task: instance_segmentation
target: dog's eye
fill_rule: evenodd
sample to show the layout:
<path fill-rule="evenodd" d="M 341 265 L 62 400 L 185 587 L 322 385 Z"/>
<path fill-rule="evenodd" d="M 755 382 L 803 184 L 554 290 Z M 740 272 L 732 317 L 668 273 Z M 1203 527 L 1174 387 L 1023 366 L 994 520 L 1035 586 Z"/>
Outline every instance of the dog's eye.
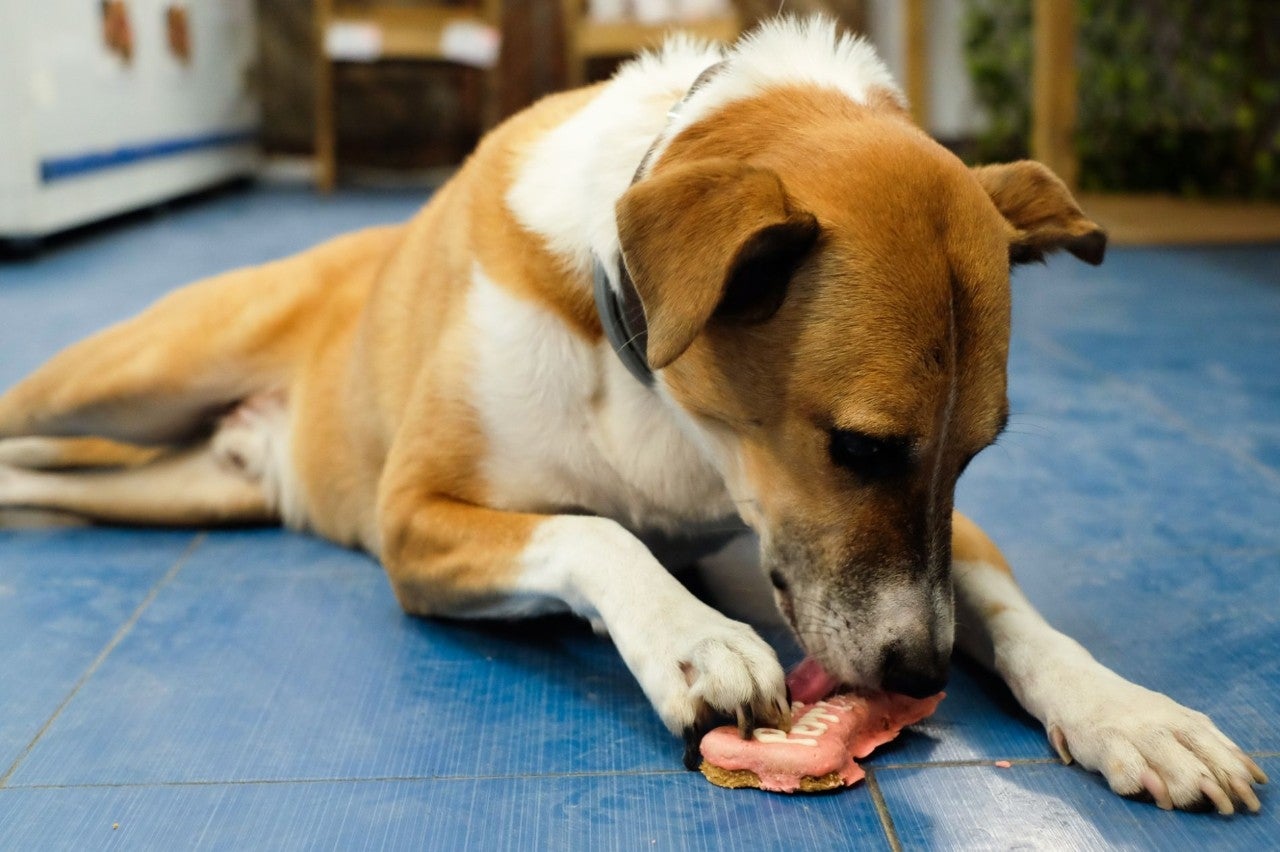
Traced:
<path fill-rule="evenodd" d="M 885 479 L 905 471 L 910 462 L 910 440 L 900 437 L 888 437 L 874 436 L 859 432 L 836 429 L 830 432 L 830 455 L 833 463 L 869 480 Z"/>

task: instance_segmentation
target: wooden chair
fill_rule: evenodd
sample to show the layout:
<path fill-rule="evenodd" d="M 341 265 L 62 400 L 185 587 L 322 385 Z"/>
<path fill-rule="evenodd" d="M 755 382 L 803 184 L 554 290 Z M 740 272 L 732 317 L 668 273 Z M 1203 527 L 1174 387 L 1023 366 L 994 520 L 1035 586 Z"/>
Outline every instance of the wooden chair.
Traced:
<path fill-rule="evenodd" d="M 317 164 L 317 186 L 327 193 L 336 185 L 337 163 L 335 65 L 345 62 L 374 62 L 388 60 L 435 62 L 457 62 L 446 35 L 468 25 L 500 29 L 502 14 L 502 0 L 480 0 L 469 6 L 424 3 L 418 6 L 382 6 L 346 5 L 340 0 L 316 0 L 315 36 L 317 41 L 315 148 Z M 498 77 L 495 65 L 484 70 L 482 117 L 486 125 L 494 123 L 498 110 Z M 333 39 L 344 34 L 368 37 L 369 45 L 349 45 L 346 51 L 333 51 Z"/>
<path fill-rule="evenodd" d="M 653 25 L 631 21 L 605 22 L 593 20 L 585 14 L 586 0 L 563 0 L 562 13 L 565 29 L 566 71 L 567 83 L 571 88 L 588 83 L 588 65 L 591 60 L 624 57 L 660 44 L 667 33 L 677 30 L 712 41 L 732 42 L 741 32 L 741 21 L 736 14 L 694 21 L 674 21 Z"/>

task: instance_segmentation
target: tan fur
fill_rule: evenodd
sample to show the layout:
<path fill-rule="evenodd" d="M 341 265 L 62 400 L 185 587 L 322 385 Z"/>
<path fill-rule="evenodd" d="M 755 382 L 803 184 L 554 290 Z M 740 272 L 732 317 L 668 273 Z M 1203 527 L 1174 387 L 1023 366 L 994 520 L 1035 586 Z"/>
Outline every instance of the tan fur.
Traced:
<path fill-rule="evenodd" d="M 975 562 L 989 565 L 1006 574 L 1012 575 L 1011 568 L 999 548 L 981 528 L 969 518 L 957 511 L 953 513 L 952 530 L 952 554 L 955 561 Z"/>
<path fill-rule="evenodd" d="M 670 144 L 667 159 L 746 158 L 777 173 L 798 206 L 816 216 L 823 228 L 823 248 L 841 260 L 800 270 L 779 315 L 763 329 L 710 328 L 666 373 L 673 395 L 692 411 L 731 430 L 749 429 L 743 452 L 748 479 L 761 484 L 754 496 L 771 529 L 790 522 L 801 536 L 829 550 L 828 564 L 839 567 L 850 558 L 879 559 L 896 557 L 900 509 L 854 494 L 830 465 L 823 433 L 813 426 L 837 426 L 881 434 L 936 433 L 947 380 L 957 370 L 958 392 L 945 465 L 955 474 L 963 457 L 989 443 L 1004 415 L 1009 301 L 1003 240 L 1008 228 L 971 173 L 895 112 L 875 112 L 830 92 L 798 88 L 727 106 L 716 120 L 716 134 L 691 132 Z M 904 217 L 901 211 L 932 203 L 947 205 L 938 215 L 949 224 L 941 235 L 912 231 L 932 227 L 933 216 Z M 842 537 L 851 526 L 868 532 L 858 540 L 871 547 L 858 555 Z M 760 151 L 755 144 L 762 126 L 774 128 L 778 143 Z M 957 326 L 968 339 L 949 340 L 953 297 Z M 933 253 L 904 255 L 902 245 L 937 246 Z M 859 365 L 848 373 L 834 373 L 824 366 L 832 361 Z M 951 506 L 937 505 L 935 523 L 941 534 Z M 746 364 L 761 372 L 739 378 L 728 373 L 729 364 L 737 372 Z M 774 354 L 764 361 L 750 357 L 755 350 Z M 655 168 L 655 178 L 667 168 L 665 160 Z"/>
<path fill-rule="evenodd" d="M 792 82 L 727 99 L 658 147 L 650 170 L 624 193 L 630 155 L 581 159 L 582 145 L 643 142 L 672 84 L 657 61 L 637 65 L 612 94 L 648 91 L 636 117 L 595 87 L 548 98 L 494 130 L 455 177 L 406 225 L 365 230 L 280 262 L 219 276 L 175 292 L 138 316 L 68 348 L 0 398 L 0 508 L 49 508 L 122 522 L 200 524 L 277 519 L 380 556 L 402 607 L 416 614 L 511 616 L 568 607 L 608 631 L 664 722 L 689 740 L 717 712 L 785 729 L 790 714 L 777 654 L 752 631 L 692 597 L 625 524 L 674 527 L 738 512 L 757 530 L 782 609 L 810 654 L 846 685 L 934 691 L 945 673 L 958 607 L 962 639 L 1000 669 L 1022 702 L 1089 766 L 1102 769 L 1120 792 L 1162 788 L 1112 765 L 1111 750 L 1159 734 L 1184 744 L 1226 741 L 1209 722 L 1120 680 L 1033 616 L 993 542 L 952 507 L 956 479 L 970 457 L 991 442 L 1006 418 L 1005 371 L 1009 337 L 1009 266 L 1060 248 L 1096 264 L 1106 238 L 1044 166 L 1026 162 L 971 170 L 913 126 L 894 92 L 872 88 L 864 104 L 841 88 Z M 650 325 L 649 355 L 660 372 L 652 392 L 632 380 L 602 343 L 582 248 L 567 231 L 598 229 L 579 242 L 605 253 L 614 225 Z M 548 161 L 580 178 L 605 176 L 616 216 L 591 198 L 538 207 L 538 193 L 556 185 Z M 899 465 L 884 476 L 834 458 L 839 437 L 903 448 Z M 1266 778 L 1247 762 L 1231 769 L 1232 796 L 1256 810 L 1248 781 Z M 573 127 L 597 134 L 570 146 L 549 132 L 598 103 Z M 1117 703 L 1153 708 L 1155 726 L 1115 715 Z M 819 29 L 783 24 L 768 39 L 812 39 Z M 567 432 L 529 449 L 543 415 Z M 541 346 L 517 381 L 500 369 Z M 543 475 L 569 484 L 553 495 L 538 494 Z M 1201 791 L 1177 789 L 1171 801 L 1188 805 Z M 1168 777 L 1186 776 L 1187 759 L 1174 757 Z M 652 69 L 661 83 L 652 92 L 639 85 Z M 523 427 L 502 433 L 504 416 Z"/>
<path fill-rule="evenodd" d="M 770 229 L 813 228 L 813 216 L 794 211 L 778 175 L 728 158 L 714 158 L 673 167 L 632 187 L 617 204 L 620 242 L 626 247 L 626 263 L 644 306 L 648 329 L 648 362 L 655 370 L 669 366 L 703 330 L 722 298 L 727 277 L 738 251 L 753 237 Z M 690 234 L 689 239 L 672 243 L 671 233 Z"/>
<path fill-rule="evenodd" d="M 580 276 L 517 222 L 503 200 L 532 143 L 594 98 L 598 87 L 550 97 L 491 133 L 456 177 L 409 224 L 354 234 L 284 261 L 224 275 L 174 293 L 143 314 L 67 350 L 0 399 L 0 434 L 97 434 L 143 444 L 193 437 L 209 416 L 262 389 L 279 387 L 288 397 L 291 446 L 307 526 L 336 541 L 361 546 L 382 557 L 403 602 L 415 612 L 447 610 L 458 595 L 504 587 L 535 521 L 531 517 L 486 510 L 487 486 L 477 468 L 486 448 L 467 395 L 473 351 L 463 310 L 477 263 L 501 286 L 547 307 L 587 341 L 601 335 L 587 286 Z M 811 419 L 865 429 L 899 429 L 934 417 L 938 382 L 953 366 L 935 288 L 948 263 L 960 270 L 976 355 L 966 360 L 961 448 L 979 448 L 989 437 L 1002 412 L 1007 304 L 998 243 L 1009 233 L 971 175 L 910 125 L 891 98 L 862 107 L 831 91 L 797 87 L 735 104 L 675 139 L 638 190 L 659 207 L 689 205 L 688 182 L 680 179 L 680 164 L 719 160 L 762 181 L 715 219 L 688 223 L 707 232 L 690 245 L 735 247 L 752 228 L 735 216 L 750 198 L 785 189 L 776 208 L 782 217 L 817 216 L 831 248 L 859 271 L 857 282 L 837 267 L 807 270 L 770 331 L 733 332 L 704 326 L 722 281 L 725 258 L 683 258 L 709 275 L 679 298 L 708 294 L 684 323 L 683 342 L 659 361 L 688 350 L 666 373 L 671 395 L 708 423 L 748 429 L 742 458 L 749 478 L 774 485 L 760 497 L 764 514 L 804 518 L 806 528 L 847 527 L 851 511 L 880 542 L 892 537 L 892 513 L 842 496 L 809 433 Z M 877 199 L 936 197 L 968 198 L 953 205 L 944 255 L 903 258 L 895 247 L 909 221 L 886 230 Z M 848 346 L 869 354 L 862 369 L 838 386 L 805 368 Z M 880 342 L 904 334 L 891 320 L 904 300 L 919 304 L 918 346 L 907 361 Z M 902 187 L 898 170 L 867 167 L 908 157 L 920 160 L 919 183 Z M 642 281 L 672 276 L 655 247 L 652 276 L 644 252 L 634 253 Z M 768 371 L 726 378 L 724 362 Z M 735 354 L 763 348 L 776 354 L 768 362 Z M 829 321 L 809 325 L 815 300 Z M 777 137 L 762 147 L 759 127 L 769 126 Z M 855 403 L 870 396 L 880 402 L 873 413 Z M 127 416 L 142 406 L 149 418 Z M 84 369 L 107 362 L 110 371 Z"/>
<path fill-rule="evenodd" d="M 89 468 L 111 468 L 140 466 L 156 459 L 164 451 L 159 448 L 137 446 L 99 438 L 61 438 L 27 437 L 0 442 L 0 463 L 27 470 L 69 470 Z"/>

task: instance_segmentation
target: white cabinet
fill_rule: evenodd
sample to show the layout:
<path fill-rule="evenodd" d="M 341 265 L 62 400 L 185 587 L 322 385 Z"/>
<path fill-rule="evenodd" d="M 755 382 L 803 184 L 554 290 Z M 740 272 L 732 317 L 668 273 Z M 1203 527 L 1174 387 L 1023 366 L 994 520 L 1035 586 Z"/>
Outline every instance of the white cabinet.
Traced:
<path fill-rule="evenodd" d="M 253 171 L 256 161 L 257 99 L 251 88 L 257 46 L 253 0 L 0 0 L 0 238 L 33 238 L 188 192 Z M 183 30 L 189 51 L 182 57 Z"/>

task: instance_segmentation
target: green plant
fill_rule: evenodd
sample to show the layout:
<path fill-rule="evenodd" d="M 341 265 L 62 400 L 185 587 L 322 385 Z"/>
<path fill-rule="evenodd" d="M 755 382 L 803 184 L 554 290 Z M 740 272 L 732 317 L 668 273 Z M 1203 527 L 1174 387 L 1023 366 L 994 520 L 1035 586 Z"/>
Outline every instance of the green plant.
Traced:
<path fill-rule="evenodd" d="M 1079 108 L 1077 140 L 1083 188 L 1114 191 L 1165 191 L 1183 194 L 1280 198 L 1280 4 L 1269 0 L 1220 0 L 1212 4 L 1187 0 L 1079 0 Z M 977 141 L 976 154 L 983 159 L 1002 159 L 1026 154 L 1030 118 L 1031 0 L 969 0 L 964 31 L 967 60 L 978 100 L 991 115 L 989 130 Z"/>

